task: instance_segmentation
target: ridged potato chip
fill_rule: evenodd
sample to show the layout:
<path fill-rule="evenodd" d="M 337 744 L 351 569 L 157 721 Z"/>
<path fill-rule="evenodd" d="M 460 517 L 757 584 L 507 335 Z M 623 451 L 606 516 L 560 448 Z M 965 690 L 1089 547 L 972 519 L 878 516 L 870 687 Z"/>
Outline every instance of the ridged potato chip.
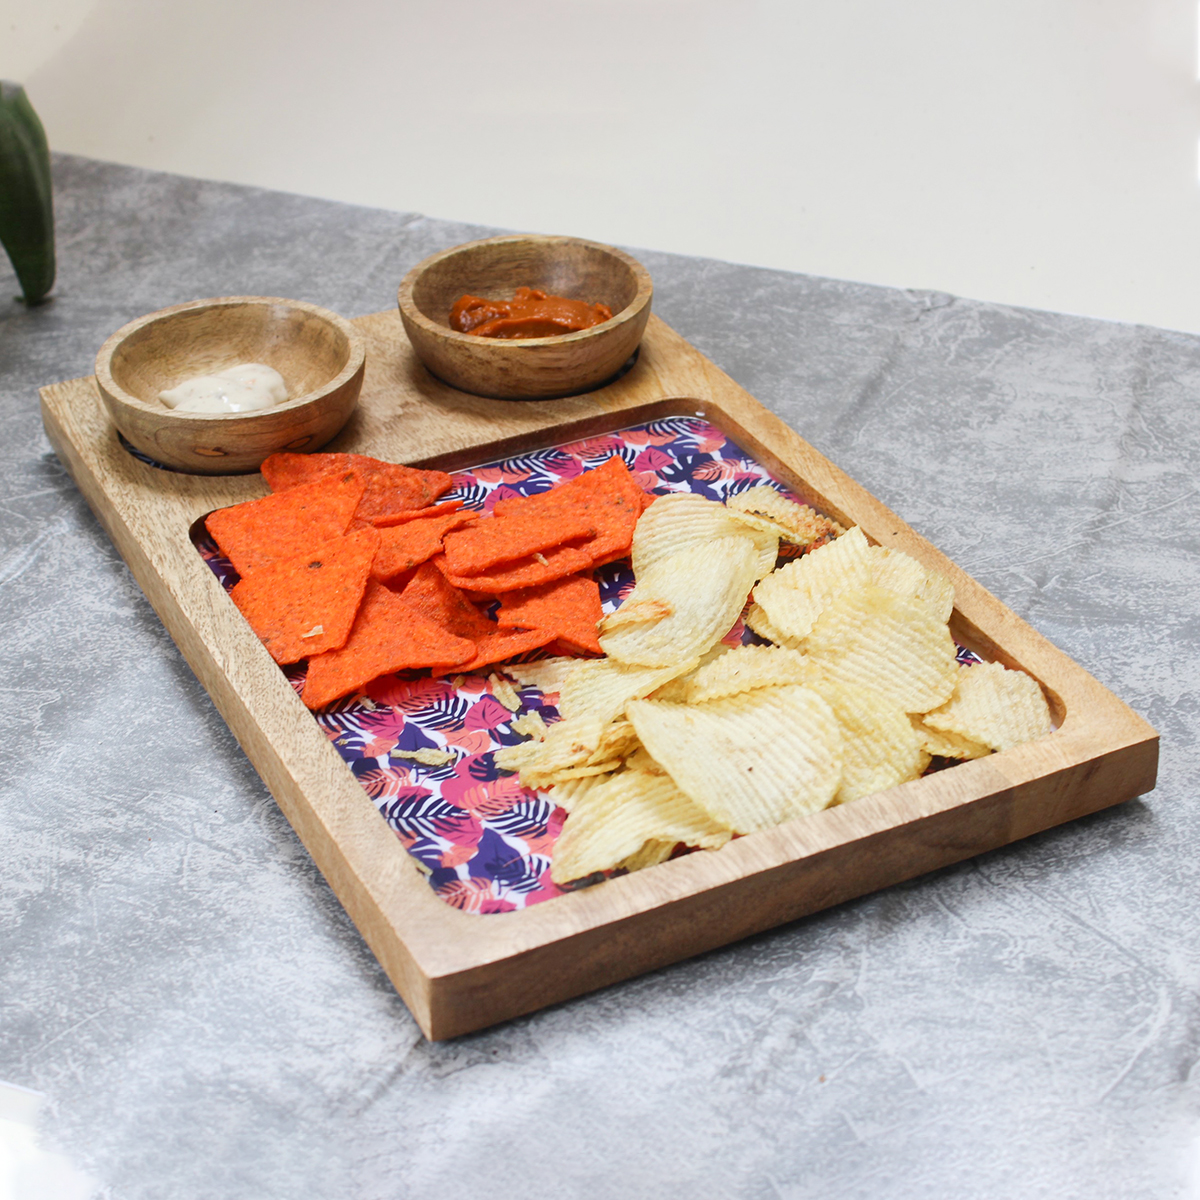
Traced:
<path fill-rule="evenodd" d="M 754 583 L 759 554 L 750 536 L 731 536 L 693 545 L 659 560 L 641 576 L 621 609 L 600 624 L 600 644 L 609 657 L 628 664 L 664 667 L 689 661 L 712 647 L 736 622 Z M 670 606 L 670 615 L 628 623 L 620 621 L 624 605 L 637 606 L 632 611 L 640 612 L 661 601 Z"/>
<path fill-rule="evenodd" d="M 562 720 L 548 727 L 546 737 L 540 741 L 532 741 L 502 748 L 495 753 L 494 763 L 503 770 L 520 770 L 524 784 L 526 771 L 534 768 L 540 774 L 590 763 L 602 741 L 608 723 L 595 717 L 580 717 L 572 720 Z"/>
<path fill-rule="evenodd" d="M 924 723 L 932 728 L 954 733 L 999 751 L 1045 736 L 1053 730 L 1047 700 L 1038 683 L 1024 672 L 1006 669 L 1002 664 L 993 662 L 960 668 L 952 697 L 942 707 L 925 713 Z"/>
<path fill-rule="evenodd" d="M 538 741 L 544 740 L 548 733 L 548 728 L 540 713 L 536 710 L 532 710 L 512 720 L 510 724 L 513 731 Z"/>
<path fill-rule="evenodd" d="M 953 586 L 945 576 L 924 567 L 908 554 L 898 550 L 872 546 L 870 560 L 870 583 L 925 602 L 941 620 L 948 622 L 953 611 L 954 597 Z"/>
<path fill-rule="evenodd" d="M 578 717 L 548 726 L 544 739 L 504 748 L 496 752 L 494 762 L 502 769 L 519 771 L 522 785 L 542 790 L 564 780 L 617 769 L 626 755 L 638 746 L 636 734 L 628 721 L 608 723 L 593 717 Z"/>
<path fill-rule="evenodd" d="M 534 687 L 545 693 L 556 693 L 560 691 L 564 680 L 581 664 L 578 658 L 561 656 L 520 664 L 505 664 L 501 670 L 524 686 Z"/>
<path fill-rule="evenodd" d="M 750 528 L 722 504 L 691 493 L 676 493 L 659 497 L 642 516 L 634 532 L 631 553 L 631 560 L 635 576 L 639 580 L 661 560 L 690 547 L 707 545 L 717 538 L 736 536 L 750 536 L 759 552 L 756 578 L 769 573 L 777 562 L 779 534 L 766 527 Z"/>
<path fill-rule="evenodd" d="M 804 645 L 811 663 L 834 683 L 874 690 L 905 712 L 923 713 L 944 703 L 953 692 L 957 675 L 956 649 L 945 622 L 938 620 L 928 606 L 872 584 L 844 593 L 818 617 Z"/>
<path fill-rule="evenodd" d="M 641 850 L 621 861 L 617 866 L 618 870 L 624 869 L 631 872 L 656 865 L 669 859 L 677 843 L 663 841 L 651 840 L 644 845 Z"/>
<path fill-rule="evenodd" d="M 929 763 L 929 755 L 921 748 L 917 734 L 903 709 L 881 697 L 879 693 L 863 688 L 826 683 L 812 685 L 829 703 L 840 726 L 843 738 L 843 776 L 834 801 L 839 805 L 920 777 Z"/>
<path fill-rule="evenodd" d="M 992 752 L 989 747 L 957 734 L 944 730 L 935 729 L 925 724 L 923 715 L 910 714 L 910 720 L 922 748 L 930 755 L 951 759 L 968 760 L 985 756 Z"/>
<path fill-rule="evenodd" d="M 806 683 L 809 673 L 805 656 L 796 650 L 764 646 L 742 646 L 734 648 L 696 669 L 686 680 L 685 702 L 694 704 L 763 687 Z"/>
<path fill-rule="evenodd" d="M 745 625 L 758 635 L 779 646 L 798 649 L 803 645 L 803 638 L 790 638 L 771 623 L 762 607 L 753 601 L 745 611 L 743 618 Z"/>
<path fill-rule="evenodd" d="M 665 859 L 677 843 L 706 848 L 717 848 L 730 839 L 731 831 L 711 819 L 674 785 L 669 776 L 626 770 L 577 795 L 564 828 L 554 848 L 550 874 L 555 883 L 563 884 L 627 864 L 648 865 Z"/>
<path fill-rule="evenodd" d="M 867 584 L 870 580 L 870 546 L 860 528 L 855 526 L 833 541 L 784 566 L 762 580 L 754 590 L 754 600 L 771 626 L 792 644 L 807 636 L 819 616 L 839 593 Z"/>
<path fill-rule="evenodd" d="M 753 832 L 827 807 L 835 796 L 842 775 L 842 736 L 836 718 L 824 698 L 806 687 L 790 685 L 761 689 L 692 706 L 656 701 L 632 701 L 626 711 L 644 747 L 681 789 L 716 820 L 739 833 Z"/>
<path fill-rule="evenodd" d="M 575 661 L 575 667 L 561 687 L 558 708 L 565 720 L 592 716 L 605 724 L 614 720 L 622 714 L 628 701 L 643 698 L 671 680 L 695 667 L 699 661 L 698 657 L 670 667 L 641 667 L 622 664 L 610 659 Z"/>
<path fill-rule="evenodd" d="M 608 776 L 601 774 L 594 774 L 590 776 L 565 780 L 549 788 L 549 798 L 559 807 L 569 814 L 575 807 L 585 793 L 605 782 Z"/>
<path fill-rule="evenodd" d="M 733 649 L 730 645 L 719 641 L 715 646 L 702 655 L 693 669 L 676 677 L 649 694 L 647 698 L 673 701 L 683 703 L 688 701 L 688 689 L 691 681 L 700 669 Z"/>
<path fill-rule="evenodd" d="M 766 518 L 784 530 L 784 539 L 793 544 L 804 546 L 824 538 L 836 537 L 846 531 L 838 523 L 818 513 L 810 507 L 790 500 L 768 485 L 760 485 L 731 497 L 725 503 L 729 509 Z"/>

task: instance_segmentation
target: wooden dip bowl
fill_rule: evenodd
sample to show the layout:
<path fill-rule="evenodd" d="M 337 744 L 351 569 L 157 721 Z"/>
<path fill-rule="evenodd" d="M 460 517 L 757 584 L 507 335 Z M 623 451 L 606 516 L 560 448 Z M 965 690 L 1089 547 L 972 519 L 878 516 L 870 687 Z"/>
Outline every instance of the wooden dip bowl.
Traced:
<path fill-rule="evenodd" d="M 636 260 L 615 248 L 577 238 L 530 235 L 506 235 L 465 244 L 426 258 L 405 276 L 398 293 L 399 310 L 414 352 L 433 374 L 460 390 L 500 400 L 545 399 L 592 390 L 616 375 L 638 348 L 649 316 L 653 289 L 649 273 Z M 448 327 L 450 308 L 465 292 L 494 300 L 509 300 L 522 285 L 573 299 L 608 305 L 615 316 L 589 329 L 555 336 L 511 340 L 460 333 Z"/>
<path fill-rule="evenodd" d="M 363 379 L 365 352 L 361 337 L 343 317 L 315 305 L 272 297 L 221 297 L 178 305 L 144 316 L 122 327 L 105 342 L 97 357 L 95 374 L 99 392 L 117 429 L 135 448 L 163 465 L 193 473 L 230 474 L 256 471 L 267 456 L 280 450 L 313 451 L 328 442 L 344 426 L 356 406 Z M 247 362 L 258 362 L 274 368 L 284 379 L 291 399 L 269 408 L 240 413 L 189 412 L 172 409 L 158 399 L 159 393 L 185 380 Z"/>

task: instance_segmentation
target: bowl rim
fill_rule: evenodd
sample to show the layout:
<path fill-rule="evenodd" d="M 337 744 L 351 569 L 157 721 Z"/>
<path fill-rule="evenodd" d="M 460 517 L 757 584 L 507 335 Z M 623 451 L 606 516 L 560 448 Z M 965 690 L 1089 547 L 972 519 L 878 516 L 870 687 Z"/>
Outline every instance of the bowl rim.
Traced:
<path fill-rule="evenodd" d="M 190 301 L 151 312 L 126 323 L 106 339 L 96 356 L 95 375 L 101 390 L 116 401 L 164 418 L 195 422 L 215 421 L 226 422 L 244 422 L 301 408 L 338 390 L 363 369 L 365 361 L 365 341 L 347 319 L 328 309 L 307 302 L 272 296 L 249 295 L 215 297 Z M 346 365 L 331 381 L 321 387 L 267 408 L 238 413 L 223 413 L 180 411 L 162 404 L 145 401 L 122 388 L 115 380 L 111 371 L 111 361 L 120 345 L 137 331 L 160 321 L 189 311 L 249 304 L 279 306 L 303 311 L 322 319 L 339 329 L 348 339 L 349 353 Z"/>
<path fill-rule="evenodd" d="M 652 279 L 646 268 L 629 254 L 611 245 L 568 235 L 536 234 L 504 234 L 459 244 L 431 255 L 420 261 L 405 274 L 398 288 L 398 305 L 402 316 L 428 333 L 449 341 L 482 348 L 486 346 L 494 351 L 504 348 L 513 353 L 526 353 L 548 345 L 555 346 L 595 338 L 638 318 L 650 303 L 653 295 Z M 633 299 L 608 320 L 584 330 L 537 338 L 508 339 L 486 338 L 453 330 L 427 317 L 415 304 L 413 293 L 417 282 L 425 272 L 442 261 L 483 246 L 530 242 L 546 245 L 576 245 L 597 249 L 617 259 L 630 268 L 637 282 L 637 290 Z"/>

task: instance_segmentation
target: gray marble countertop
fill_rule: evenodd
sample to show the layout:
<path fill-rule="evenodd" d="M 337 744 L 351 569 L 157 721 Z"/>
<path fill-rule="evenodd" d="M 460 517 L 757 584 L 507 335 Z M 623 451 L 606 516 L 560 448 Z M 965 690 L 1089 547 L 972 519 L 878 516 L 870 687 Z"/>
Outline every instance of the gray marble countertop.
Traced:
<path fill-rule="evenodd" d="M 1200 678 L 1200 339 L 1187 335 L 638 251 L 656 281 L 655 312 L 1155 725 L 1163 737 L 1159 788 L 1148 797 L 657 973 L 452 1043 L 426 1043 L 53 454 L 39 422 L 37 386 L 90 372 L 99 343 L 126 320 L 173 303 L 216 294 L 283 294 L 354 316 L 391 307 L 400 276 L 423 256 L 487 230 L 62 157 L 56 163 L 60 272 L 54 303 L 29 311 L 10 301 L 16 282 L 0 267 L 0 1079 L 46 1093 L 43 1136 L 117 1199 L 384 1198 L 485 1193 L 505 1197 L 1120 1197 L 1200 1196 L 1200 816 L 1196 812 Z"/>

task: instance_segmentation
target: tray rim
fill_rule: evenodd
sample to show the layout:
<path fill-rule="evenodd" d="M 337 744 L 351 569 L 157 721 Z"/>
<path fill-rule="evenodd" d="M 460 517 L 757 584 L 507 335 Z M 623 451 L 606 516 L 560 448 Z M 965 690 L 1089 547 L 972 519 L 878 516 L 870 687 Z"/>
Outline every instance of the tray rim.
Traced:
<path fill-rule="evenodd" d="M 405 461 L 454 469 L 671 415 L 698 414 L 720 428 L 773 474 L 837 520 L 861 525 L 871 541 L 900 548 L 950 576 L 957 593 L 952 631 L 966 646 L 1034 675 L 1048 690 L 1061 727 L 1047 739 L 980 759 L 731 843 L 720 851 L 693 854 L 508 914 L 464 914 L 438 898 L 196 551 L 188 535 L 193 519 L 216 507 L 266 491 L 259 477 L 180 476 L 145 466 L 121 449 L 102 409 L 91 377 L 42 388 L 42 414 L 51 442 L 204 686 L 428 1038 L 455 1036 L 675 961 L 1142 794 L 1155 786 L 1158 735 L 1146 722 L 660 321 L 652 317 L 638 370 L 588 398 L 597 410 L 584 416 L 582 406 L 547 405 L 538 427 L 482 442 L 468 430 L 456 446 Z M 405 339 L 395 315 L 384 312 L 352 323 Z M 155 509 L 183 518 L 177 529 L 165 530 Z M 402 361 L 407 343 L 393 347 Z"/>

